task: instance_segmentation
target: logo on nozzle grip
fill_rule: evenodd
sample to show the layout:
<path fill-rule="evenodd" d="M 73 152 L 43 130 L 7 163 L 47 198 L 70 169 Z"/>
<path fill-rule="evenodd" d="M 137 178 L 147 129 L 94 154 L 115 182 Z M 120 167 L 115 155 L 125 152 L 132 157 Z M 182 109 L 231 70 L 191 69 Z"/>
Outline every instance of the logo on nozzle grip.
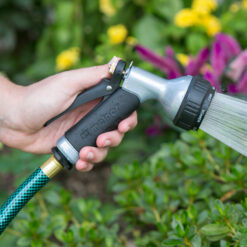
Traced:
<path fill-rule="evenodd" d="M 81 133 L 80 131 L 80 137 L 83 139 L 87 138 L 89 136 L 97 134 L 95 135 L 97 135 L 101 133 L 102 131 L 104 132 L 110 130 L 111 127 L 117 125 L 121 117 L 120 117 L 116 119 L 115 118 L 117 114 L 120 109 L 120 103 L 116 103 L 115 105 L 110 108 L 108 112 L 105 113 L 100 115 L 101 114 L 96 115 L 96 119 L 95 122 L 92 123 L 91 126 L 85 129 L 82 129 Z"/>

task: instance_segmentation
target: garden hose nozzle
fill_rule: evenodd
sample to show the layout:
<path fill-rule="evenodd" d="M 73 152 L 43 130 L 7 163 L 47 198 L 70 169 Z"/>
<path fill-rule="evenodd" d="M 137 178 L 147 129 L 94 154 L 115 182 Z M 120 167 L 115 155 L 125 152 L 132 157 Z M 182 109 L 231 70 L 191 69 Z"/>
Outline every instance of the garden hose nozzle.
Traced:
<path fill-rule="evenodd" d="M 117 129 L 119 122 L 128 116 L 137 109 L 140 104 L 149 99 L 158 99 L 162 104 L 167 114 L 174 124 L 187 130 L 192 129 L 198 129 L 213 97 L 215 90 L 208 82 L 198 77 L 186 76 L 171 80 L 167 80 L 139 68 L 131 65 L 125 70 L 126 63 L 121 60 L 112 63 L 110 67 L 110 71 L 112 75 L 111 79 L 104 79 L 97 85 L 78 95 L 76 99 L 68 109 L 46 123 L 46 125 L 50 124 L 56 119 L 68 112 L 85 103 L 94 99 L 103 97 L 102 101 L 76 124 L 65 133 L 57 142 L 56 146 L 52 150 L 54 155 L 31 175 L 13 194 L 4 204 L 0 209 L 0 234 L 8 224 L 33 195 L 38 191 L 58 172 L 64 167 L 71 169 L 76 163 L 79 158 L 79 152 L 85 146 L 96 146 L 96 139 L 102 133 Z M 123 81 L 121 86 L 119 84 Z"/>
<path fill-rule="evenodd" d="M 132 112 L 136 110 L 140 104 L 150 99 L 155 99 L 160 101 L 164 108 L 167 115 L 173 122 L 177 126 L 187 130 L 192 129 L 197 130 L 200 125 L 214 95 L 215 89 L 211 86 L 209 82 L 199 77 L 185 76 L 171 80 L 167 80 L 137 67 L 132 66 L 132 62 L 125 71 L 125 63 L 121 60 L 110 65 L 110 72 L 113 73 L 111 80 L 105 79 L 97 87 L 101 87 L 101 96 L 105 97 L 98 105 L 74 126 L 69 130 L 58 140 L 57 145 L 53 150 L 55 157 L 65 166 L 69 168 L 73 166 L 79 158 L 79 153 L 82 147 L 87 146 L 96 146 L 96 139 L 102 133 L 116 129 L 120 121 L 129 116 Z M 94 97 L 88 97 L 92 91 L 98 92 L 95 87 L 86 92 L 88 98 L 92 99 Z M 78 97 L 84 99 L 83 103 L 85 103 L 85 93 Z M 121 88 L 119 85 L 121 80 L 123 80 Z M 76 100 L 78 105 L 80 100 Z"/>

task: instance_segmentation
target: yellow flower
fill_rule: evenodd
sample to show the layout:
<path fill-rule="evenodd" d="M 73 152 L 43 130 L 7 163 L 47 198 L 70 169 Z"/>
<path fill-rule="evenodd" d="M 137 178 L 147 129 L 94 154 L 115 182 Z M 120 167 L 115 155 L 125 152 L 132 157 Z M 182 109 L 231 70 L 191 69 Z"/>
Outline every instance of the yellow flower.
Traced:
<path fill-rule="evenodd" d="M 192 9 L 200 14 L 205 15 L 205 14 L 209 14 L 217 8 L 217 1 L 215 0 L 194 0 L 192 5 Z"/>
<path fill-rule="evenodd" d="M 117 44 L 121 43 L 126 39 L 128 31 L 127 30 L 125 26 L 121 24 L 117 24 L 119 25 L 111 26 L 107 31 L 107 33 L 111 44 Z"/>
<path fill-rule="evenodd" d="M 221 25 L 219 21 L 215 16 L 209 15 L 207 17 L 206 15 L 204 19 L 203 20 L 203 25 L 206 29 L 206 31 L 209 36 L 213 36 L 219 32 L 221 31 Z"/>
<path fill-rule="evenodd" d="M 247 0 L 242 0 L 242 4 L 243 8 L 247 9 Z"/>
<path fill-rule="evenodd" d="M 180 63 L 184 66 L 186 66 L 189 62 L 189 56 L 188 56 L 184 54 L 180 53 L 176 55 L 176 57 Z"/>
<path fill-rule="evenodd" d="M 238 3 L 235 3 L 231 4 L 229 9 L 231 13 L 232 12 L 235 13 L 236 12 L 240 9 L 240 5 Z"/>
<path fill-rule="evenodd" d="M 178 12 L 175 17 L 175 24 L 180 27 L 188 27 L 193 26 L 197 24 L 199 19 L 197 13 L 191 9 L 185 8 Z"/>
<path fill-rule="evenodd" d="M 99 3 L 100 11 L 106 15 L 107 16 L 112 16 L 116 13 L 116 9 L 114 7 L 111 2 L 111 0 L 99 0 Z"/>
<path fill-rule="evenodd" d="M 132 46 L 134 46 L 138 43 L 136 38 L 131 36 L 128 36 L 126 39 L 126 43 Z"/>
<path fill-rule="evenodd" d="M 78 47 L 73 47 L 69 49 L 62 52 L 57 56 L 56 61 L 56 67 L 58 71 L 66 70 L 67 69 L 71 67 L 76 64 L 79 60 L 79 56 L 80 50 Z"/>

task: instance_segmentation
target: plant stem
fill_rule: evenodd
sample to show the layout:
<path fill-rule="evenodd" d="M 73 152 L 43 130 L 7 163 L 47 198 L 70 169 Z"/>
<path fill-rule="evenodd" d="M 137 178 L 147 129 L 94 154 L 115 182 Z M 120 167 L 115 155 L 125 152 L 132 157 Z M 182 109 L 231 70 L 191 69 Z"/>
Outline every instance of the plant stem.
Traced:
<path fill-rule="evenodd" d="M 71 219 L 77 227 L 80 227 L 80 224 L 77 220 L 73 215 L 72 211 L 71 210 L 68 206 L 69 205 L 65 205 L 64 207 L 66 211 L 71 218 Z"/>
<path fill-rule="evenodd" d="M 40 192 L 39 191 L 36 195 L 37 198 L 42 209 L 42 217 L 44 218 L 48 216 L 49 215 L 46 205 Z"/>
<path fill-rule="evenodd" d="M 161 219 L 159 213 L 155 207 L 152 207 L 152 210 L 155 216 L 157 223 L 159 223 Z"/>
<path fill-rule="evenodd" d="M 226 193 L 222 196 L 220 200 L 223 202 L 230 198 L 237 193 L 238 190 L 232 189 L 234 190 L 231 190 Z"/>
<path fill-rule="evenodd" d="M 219 171 L 219 166 L 215 161 L 213 157 L 210 153 L 205 144 L 202 139 L 201 141 L 200 139 L 199 143 L 202 149 L 207 153 L 207 157 L 211 164 L 214 166 L 215 170 Z"/>
<path fill-rule="evenodd" d="M 186 236 L 184 239 L 184 241 L 186 246 L 193 247 L 191 243 L 190 242 Z"/>
<path fill-rule="evenodd" d="M 21 237 L 23 235 L 21 233 L 10 228 L 7 228 L 5 231 L 9 233 L 18 237 Z"/>

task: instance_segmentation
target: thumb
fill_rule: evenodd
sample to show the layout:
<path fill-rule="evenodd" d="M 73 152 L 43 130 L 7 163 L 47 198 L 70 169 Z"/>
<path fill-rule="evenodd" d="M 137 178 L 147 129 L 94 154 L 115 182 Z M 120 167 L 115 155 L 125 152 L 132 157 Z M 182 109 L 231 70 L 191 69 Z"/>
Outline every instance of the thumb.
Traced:
<path fill-rule="evenodd" d="M 104 64 L 106 65 L 95 66 L 91 67 L 72 70 L 60 73 L 54 76 L 53 80 L 52 80 L 54 84 L 58 84 L 60 88 L 61 87 L 62 87 L 73 95 L 73 94 L 77 94 L 82 91 L 95 85 L 100 82 L 103 78 L 108 78 L 112 75 L 109 72 L 109 64 Z"/>

